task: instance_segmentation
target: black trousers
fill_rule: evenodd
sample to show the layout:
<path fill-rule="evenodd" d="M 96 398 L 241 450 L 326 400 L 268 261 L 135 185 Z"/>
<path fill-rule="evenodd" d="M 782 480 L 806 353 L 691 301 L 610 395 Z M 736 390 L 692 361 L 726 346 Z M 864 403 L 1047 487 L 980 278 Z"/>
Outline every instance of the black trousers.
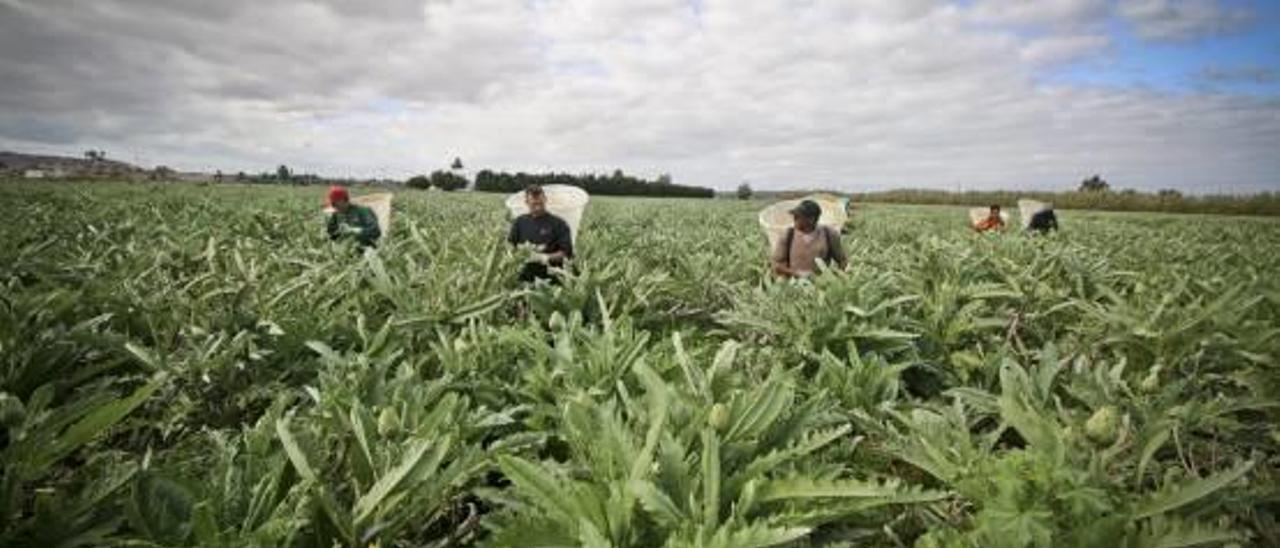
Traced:
<path fill-rule="evenodd" d="M 529 262 L 524 264 L 519 274 L 519 281 L 523 283 L 532 283 L 540 279 L 547 280 L 551 283 L 557 285 L 561 283 L 558 275 L 551 272 L 550 268 L 547 265 L 539 263 Z M 558 268 L 562 267 L 562 263 L 557 265 L 551 265 Z"/>

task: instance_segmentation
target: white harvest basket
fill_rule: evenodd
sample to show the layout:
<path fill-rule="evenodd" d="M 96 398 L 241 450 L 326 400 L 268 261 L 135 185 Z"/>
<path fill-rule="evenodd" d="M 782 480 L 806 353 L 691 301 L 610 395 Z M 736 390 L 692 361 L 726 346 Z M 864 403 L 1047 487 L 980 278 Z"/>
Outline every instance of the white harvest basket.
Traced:
<path fill-rule="evenodd" d="M 978 207 L 969 209 L 969 218 L 971 227 L 976 227 L 978 224 L 989 216 L 990 211 L 990 207 Z M 1000 213 L 1001 220 L 1007 225 L 1009 220 L 1009 213 L 1002 209 Z"/>
<path fill-rule="evenodd" d="M 1020 219 L 1023 230 L 1028 229 L 1033 216 L 1039 212 L 1052 209 L 1052 204 L 1034 200 L 1024 199 L 1018 201 L 1018 205 L 1021 219 Z"/>
<path fill-rule="evenodd" d="M 790 211 L 805 199 L 813 200 L 819 205 L 822 211 L 819 221 L 819 225 L 825 225 L 840 232 L 847 220 L 846 203 L 840 197 L 825 195 L 811 195 L 802 199 L 788 200 L 775 203 L 761 210 L 758 216 L 758 221 L 768 241 L 770 254 L 775 249 L 778 241 L 784 236 L 787 229 L 795 225 Z"/>

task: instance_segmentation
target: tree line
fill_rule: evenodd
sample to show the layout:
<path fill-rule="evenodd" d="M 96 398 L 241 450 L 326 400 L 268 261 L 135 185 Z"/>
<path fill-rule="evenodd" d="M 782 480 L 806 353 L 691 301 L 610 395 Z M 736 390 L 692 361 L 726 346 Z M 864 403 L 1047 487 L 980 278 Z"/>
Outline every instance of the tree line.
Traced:
<path fill-rule="evenodd" d="M 540 174 L 495 172 L 490 170 L 482 170 L 475 175 L 475 189 L 479 191 L 508 193 L 519 191 L 533 184 L 544 186 L 559 184 L 579 187 L 590 194 L 598 195 L 662 197 L 713 198 L 716 194 L 712 188 L 675 184 L 669 175 L 663 175 L 651 180 L 625 174 L 620 170 L 616 170 L 610 175 L 553 173 Z"/>
<path fill-rule="evenodd" d="M 448 191 L 460 190 L 465 189 L 468 185 L 468 181 L 465 177 L 449 171 L 437 170 L 428 175 L 419 175 L 409 178 L 405 184 L 411 188 L 425 189 L 433 186 L 441 190 Z"/>

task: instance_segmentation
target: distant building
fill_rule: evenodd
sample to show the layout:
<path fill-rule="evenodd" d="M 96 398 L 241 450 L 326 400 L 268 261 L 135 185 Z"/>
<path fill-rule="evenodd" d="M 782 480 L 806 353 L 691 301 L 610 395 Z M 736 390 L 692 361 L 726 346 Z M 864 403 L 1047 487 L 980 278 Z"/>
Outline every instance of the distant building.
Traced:
<path fill-rule="evenodd" d="M 68 176 L 68 172 L 60 167 L 56 167 L 40 166 L 41 167 L 29 168 L 22 171 L 23 178 L 30 179 L 51 179 L 64 178 Z"/>
<path fill-rule="evenodd" d="M 183 182 L 206 183 L 210 183 L 215 181 L 215 176 L 210 174 L 197 172 L 177 172 L 170 177 L 176 181 Z"/>

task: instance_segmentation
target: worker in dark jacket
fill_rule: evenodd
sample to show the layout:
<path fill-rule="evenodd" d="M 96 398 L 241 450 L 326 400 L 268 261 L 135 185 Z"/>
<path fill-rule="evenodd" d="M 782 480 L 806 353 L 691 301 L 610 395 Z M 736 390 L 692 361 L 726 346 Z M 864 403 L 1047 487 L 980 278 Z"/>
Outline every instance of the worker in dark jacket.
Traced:
<path fill-rule="evenodd" d="M 1042 234 L 1046 234 L 1051 231 L 1057 231 L 1059 227 L 1054 211 L 1051 209 L 1044 209 L 1032 215 L 1028 225 L 1028 231 Z"/>
<path fill-rule="evenodd" d="M 571 232 L 567 222 L 547 210 L 545 193 L 540 186 L 532 185 L 524 190 L 524 199 L 529 212 L 519 216 L 512 222 L 507 241 L 512 245 L 531 244 L 535 247 L 535 252 L 523 266 L 519 275 L 520 281 L 528 283 L 540 279 L 556 281 L 549 268 L 564 268 L 566 261 L 573 259 L 574 252 Z"/>
<path fill-rule="evenodd" d="M 352 203 L 347 189 L 339 186 L 335 186 L 330 189 L 328 196 L 329 205 L 333 210 L 327 221 L 327 232 L 331 240 L 336 240 L 348 238 L 354 239 L 360 247 L 376 247 L 381 232 L 376 215 L 370 208 L 357 204 Z"/>

